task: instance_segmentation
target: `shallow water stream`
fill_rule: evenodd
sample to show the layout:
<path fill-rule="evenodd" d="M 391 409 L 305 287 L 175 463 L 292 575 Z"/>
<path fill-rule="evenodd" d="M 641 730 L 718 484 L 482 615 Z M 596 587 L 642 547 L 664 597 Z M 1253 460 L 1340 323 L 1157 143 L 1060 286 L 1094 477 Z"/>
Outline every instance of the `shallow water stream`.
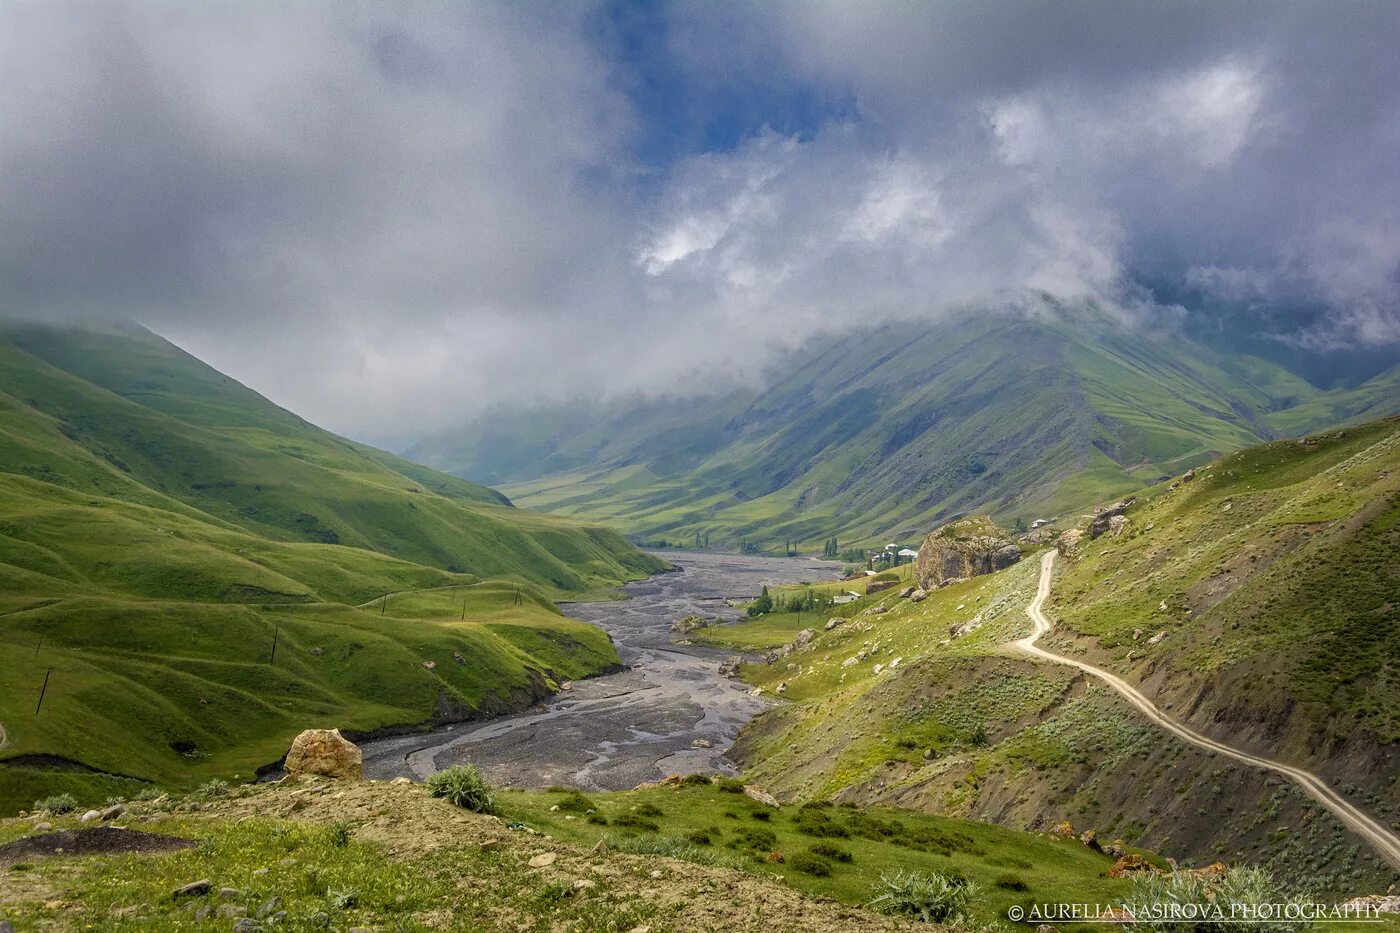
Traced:
<path fill-rule="evenodd" d="M 490 721 L 458 724 L 427 733 L 361 742 L 367 778 L 410 777 L 421 780 L 435 771 L 466 761 L 478 765 L 493 784 L 536 788 L 559 784 L 605 790 L 624 789 L 674 773 L 733 772 L 733 765 L 722 756 L 746 721 L 766 706 L 741 683 L 719 676 L 718 669 L 727 652 L 673 643 L 669 625 L 687 614 L 734 619 L 740 613 L 726 605 L 726 598 L 753 598 L 763 585 L 835 579 L 837 565 L 812 560 L 667 551 L 665 558 L 683 569 L 626 585 L 624 601 L 568 604 L 562 607 L 567 615 L 599 625 L 612 636 L 628 671 L 576 682 L 536 710 Z"/>

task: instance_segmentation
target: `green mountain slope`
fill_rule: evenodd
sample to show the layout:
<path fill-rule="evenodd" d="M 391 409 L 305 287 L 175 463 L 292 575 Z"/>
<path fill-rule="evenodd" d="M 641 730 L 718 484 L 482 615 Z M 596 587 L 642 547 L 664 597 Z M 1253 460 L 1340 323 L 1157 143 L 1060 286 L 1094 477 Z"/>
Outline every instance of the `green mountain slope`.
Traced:
<path fill-rule="evenodd" d="M 58 781 L 46 767 L 59 763 L 81 788 L 111 781 L 92 772 L 177 783 L 275 761 L 295 731 L 317 723 L 360 729 L 471 716 L 520 706 L 547 693 L 553 682 L 605 670 L 618 660 L 603 632 L 559 615 L 552 598 L 584 595 L 660 568 L 612 530 L 516 509 L 497 493 L 322 432 L 145 331 L 103 332 L 8 325 L 0 342 L 0 726 L 0 806 L 23 806 L 31 789 Z"/>
<path fill-rule="evenodd" d="M 754 779 L 785 796 L 884 803 L 997 821 L 1014 828 L 1045 828 L 1064 821 L 1183 859 L 1266 862 L 1276 874 L 1340 893 L 1394 883 L 1395 873 L 1289 782 L 1185 745 L 1165 734 L 1100 682 L 1065 666 L 1030 660 L 1007 646 L 1031 631 L 1024 609 L 1035 592 L 1039 562 L 1032 554 L 1010 569 L 950 585 L 916 604 L 888 589 L 831 611 L 845 621 L 784 658 L 746 668 L 744 678 L 787 701 L 751 723 L 735 748 Z M 1400 719 L 1400 621 L 1397 616 L 1400 570 L 1394 559 L 1400 528 L 1400 418 L 1302 440 L 1279 441 L 1227 456 L 1184 483 L 1158 485 L 1128 511 L 1125 531 L 1082 541 L 1060 568 L 1048 613 L 1059 627 L 1041 643 L 1058 654 L 1082 658 L 1129 679 L 1167 712 L 1222 740 L 1316 771 L 1355 803 L 1389 824 L 1400 822 Z M 791 639 L 803 622 L 783 612 L 747 623 L 704 630 L 710 644 L 750 647 Z"/>
<path fill-rule="evenodd" d="M 901 325 L 821 339 L 774 366 L 768 387 L 704 399 L 666 399 L 593 411 L 579 408 L 493 417 L 477 428 L 431 437 L 410 454 L 456 474 L 483 477 L 528 506 L 603 521 L 649 540 L 693 541 L 696 533 L 711 533 L 712 546 L 750 540 L 767 548 L 792 537 L 813 550 L 833 534 L 848 542 L 910 536 L 955 514 L 984 509 L 1007 521 L 1055 515 L 1078 505 L 1140 486 L 1277 434 L 1278 425 L 1300 431 L 1332 422 L 1338 404 L 1377 414 L 1400 409 L 1400 385 L 1381 380 L 1328 405 L 1317 390 L 1279 367 L 1256 358 L 1220 353 L 1180 336 L 1128 327 L 1093 312 L 1063 312 L 1056 318 L 981 316 L 919 326 Z"/>

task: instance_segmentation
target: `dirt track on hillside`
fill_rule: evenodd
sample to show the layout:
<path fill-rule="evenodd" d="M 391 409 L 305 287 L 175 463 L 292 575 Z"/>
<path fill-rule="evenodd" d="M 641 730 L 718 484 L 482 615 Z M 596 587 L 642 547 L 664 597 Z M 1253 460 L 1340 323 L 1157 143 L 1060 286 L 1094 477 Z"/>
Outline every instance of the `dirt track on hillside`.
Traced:
<path fill-rule="evenodd" d="M 1043 605 L 1050 595 L 1056 551 L 1052 550 L 1043 557 L 1037 594 L 1025 610 L 1036 628 L 1031 635 L 1011 644 L 1014 648 L 1038 658 L 1075 667 L 1105 682 L 1156 724 L 1188 743 L 1250 765 L 1272 771 L 1288 778 L 1340 820 L 1345 826 L 1368 843 L 1390 864 L 1400 870 L 1400 838 L 1379 822 L 1344 799 L 1317 776 L 1309 771 L 1246 752 L 1205 736 L 1167 715 L 1139 691 L 1117 676 L 1080 660 L 1060 656 L 1038 646 L 1036 642 L 1054 627 L 1043 611 Z"/>

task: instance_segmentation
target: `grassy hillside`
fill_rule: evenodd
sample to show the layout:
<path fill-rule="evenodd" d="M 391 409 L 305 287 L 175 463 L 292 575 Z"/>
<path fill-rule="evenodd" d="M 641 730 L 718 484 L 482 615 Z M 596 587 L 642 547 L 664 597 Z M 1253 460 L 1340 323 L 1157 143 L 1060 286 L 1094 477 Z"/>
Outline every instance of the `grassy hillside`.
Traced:
<path fill-rule="evenodd" d="M 600 409 L 519 413 L 425 440 L 412 455 L 454 473 L 490 478 L 524 505 L 606 522 L 649 541 L 693 542 L 697 532 L 710 534 L 712 547 L 749 541 L 767 549 L 793 538 L 815 553 L 832 534 L 853 545 L 915 535 L 953 515 L 984 509 L 1006 522 L 1059 515 L 1082 504 L 1143 486 L 1284 431 L 1299 432 L 1332 423 L 1340 412 L 1387 414 L 1400 408 L 1400 387 L 1380 377 L 1360 389 L 1328 396 L 1270 362 L 1211 350 L 1182 336 L 1131 328 L 1089 311 L 1065 312 L 1058 318 L 1030 319 L 989 315 L 919 326 L 902 325 L 820 339 L 773 366 L 766 387 L 705 399 L 664 399 Z"/>
<path fill-rule="evenodd" d="M 1079 635 L 1074 646 L 1150 687 L 1206 732 L 1232 734 L 1400 802 L 1400 601 L 1400 562 L 1400 419 L 1389 419 L 1299 440 L 1280 441 L 1242 451 L 1199 471 L 1191 482 L 1156 490 L 1128 512 L 1127 531 L 1088 543 L 1065 572 L 1053 608 L 1064 626 Z"/>
<path fill-rule="evenodd" d="M 60 779 L 91 798 L 134 777 L 178 786 L 212 774 L 243 773 L 278 758 L 295 732 L 317 723 L 358 730 L 471 716 L 517 707 L 545 695 L 555 682 L 608 669 L 618 658 L 604 633 L 561 616 L 551 599 L 583 596 L 659 567 L 611 530 L 517 510 L 497 493 L 320 431 L 145 331 L 104 332 L 9 326 L 0 342 L 0 767 L 0 808 L 29 804 L 35 789 Z"/>
<path fill-rule="evenodd" d="M 825 632 L 825 618 L 796 622 L 788 612 L 690 636 L 733 648 L 767 648 L 811 626 L 819 633 L 810 645 L 774 662 L 744 667 L 744 678 L 783 701 L 744 730 L 735 752 L 753 779 L 786 797 L 890 804 L 999 822 L 1014 828 L 1044 829 L 1063 820 L 1185 860 L 1261 861 L 1277 873 L 1336 893 L 1392 884 L 1396 874 L 1288 782 L 1201 752 L 1167 737 L 1102 684 L 1067 667 L 1037 663 L 1005 647 L 1031 630 L 1023 609 L 1034 593 L 1039 564 L 1032 553 L 1014 568 L 940 589 L 916 605 L 889 589 L 829 612 L 842 623 Z M 1130 512 L 1125 533 L 1084 542 L 1057 582 L 1050 613 L 1062 630 L 1042 641 L 1054 651 L 1086 657 L 1135 681 L 1167 710 L 1211 734 L 1320 771 L 1340 791 L 1384 820 L 1400 824 L 1396 670 L 1396 477 L 1400 472 L 1400 420 L 1391 420 L 1314 438 L 1263 445 L 1226 458 L 1175 489 L 1163 483 Z"/>

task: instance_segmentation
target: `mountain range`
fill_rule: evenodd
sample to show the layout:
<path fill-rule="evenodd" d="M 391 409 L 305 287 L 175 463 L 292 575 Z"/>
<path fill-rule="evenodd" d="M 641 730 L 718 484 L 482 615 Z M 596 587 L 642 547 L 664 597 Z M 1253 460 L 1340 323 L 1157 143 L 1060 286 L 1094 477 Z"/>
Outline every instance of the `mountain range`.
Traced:
<path fill-rule="evenodd" d="M 1048 517 L 1149 484 L 1253 443 L 1400 411 L 1400 365 L 1336 386 L 1320 387 L 1260 356 L 1212 347 L 1175 331 L 1154 330 L 1090 309 L 1060 309 L 1041 315 L 970 315 L 928 324 L 895 324 L 818 338 L 772 365 L 765 386 L 706 396 L 665 395 L 595 406 L 581 404 L 494 412 L 467 426 L 429 436 L 406 452 L 410 458 L 500 487 L 522 505 L 609 524 L 649 543 L 776 549 L 791 540 L 812 551 L 834 536 L 851 545 L 913 538 L 957 515 L 985 510 L 1009 525 Z"/>
<path fill-rule="evenodd" d="M 211 773 L 252 770 L 277 760 L 293 734 L 317 720 L 358 730 L 467 718 L 515 709 L 548 694 L 556 682 L 616 667 L 618 655 L 604 632 L 560 615 L 553 598 L 580 598 L 665 567 L 610 529 L 519 510 L 498 493 L 331 434 L 291 414 L 149 332 L 133 327 L 102 330 L 10 324 L 0 330 L 0 704 L 0 806 L 28 805 L 39 787 L 84 791 L 135 778 L 177 786 Z"/>

